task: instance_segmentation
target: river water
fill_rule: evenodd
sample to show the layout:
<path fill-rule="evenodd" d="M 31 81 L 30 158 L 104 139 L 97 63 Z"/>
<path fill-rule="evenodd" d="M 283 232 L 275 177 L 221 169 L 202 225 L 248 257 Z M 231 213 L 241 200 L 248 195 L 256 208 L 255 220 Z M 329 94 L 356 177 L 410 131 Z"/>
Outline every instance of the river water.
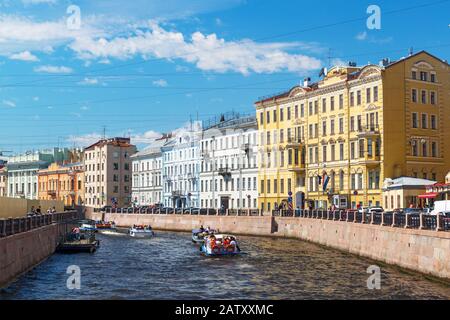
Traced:
<path fill-rule="evenodd" d="M 37 267 L 18 279 L 7 288 L 0 290 L 0 299 L 450 299 L 450 286 L 439 282 L 431 281 L 418 274 L 401 271 L 394 267 L 381 265 L 381 289 L 372 291 L 367 288 L 367 268 L 377 262 L 298 240 L 255 237 L 239 237 L 240 247 L 246 253 L 239 256 L 217 258 L 205 257 L 200 254 L 198 246 L 193 244 L 188 233 L 158 232 L 153 239 L 133 239 L 124 234 L 96 236 L 101 240 L 101 246 L 95 254 L 55 254 Z M 66 272 L 69 265 L 78 265 L 81 270 L 81 290 L 69 290 L 65 284 L 69 276 Z"/>

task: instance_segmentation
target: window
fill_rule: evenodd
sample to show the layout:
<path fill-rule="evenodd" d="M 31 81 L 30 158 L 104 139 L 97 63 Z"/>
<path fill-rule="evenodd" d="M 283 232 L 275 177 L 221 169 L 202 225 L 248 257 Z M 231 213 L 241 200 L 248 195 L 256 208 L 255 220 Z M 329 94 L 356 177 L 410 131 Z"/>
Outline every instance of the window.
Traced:
<path fill-rule="evenodd" d="M 412 140 L 411 145 L 412 143 L 412 155 L 414 156 L 418 156 L 417 140 Z"/>
<path fill-rule="evenodd" d="M 378 101 L 378 86 L 375 86 L 373 89 L 374 93 L 373 91 L 373 101 L 376 102 Z"/>
<path fill-rule="evenodd" d="M 351 132 L 355 131 L 354 124 L 354 116 L 351 116 L 350 119 L 350 130 Z"/>
<path fill-rule="evenodd" d="M 332 144 L 331 147 L 331 161 L 335 161 L 335 144 Z"/>
<path fill-rule="evenodd" d="M 334 97 L 331 97 L 330 100 L 330 110 L 333 111 L 334 111 L 335 106 L 334 103 Z"/>
<path fill-rule="evenodd" d="M 357 105 L 361 105 L 362 102 L 361 97 L 361 90 L 358 90 L 357 93 Z"/>
<path fill-rule="evenodd" d="M 430 118 L 431 125 L 431 129 L 437 130 L 435 129 L 437 129 L 436 116 L 437 115 L 431 115 Z"/>
<path fill-rule="evenodd" d="M 421 71 L 420 74 L 420 80 L 423 81 L 427 81 L 428 75 L 428 73 L 426 72 Z"/>
<path fill-rule="evenodd" d="M 325 162 L 327 161 L 327 147 L 325 144 L 323 147 L 323 157 L 322 161 Z"/>
<path fill-rule="evenodd" d="M 287 120 L 291 120 L 291 108 L 289 107 L 287 107 Z"/>
<path fill-rule="evenodd" d="M 270 113 L 268 110 L 266 113 L 266 123 L 269 124 L 270 122 Z"/>
<path fill-rule="evenodd" d="M 343 109 L 344 101 L 343 102 L 344 98 L 343 100 L 343 94 L 340 94 L 339 97 L 339 109 Z"/>
<path fill-rule="evenodd" d="M 427 157 L 428 155 L 428 147 L 427 142 L 424 142 L 422 145 L 422 155 L 423 157 Z"/>
<path fill-rule="evenodd" d="M 412 102 L 417 103 L 417 91 L 416 89 L 412 89 Z"/>
<path fill-rule="evenodd" d="M 304 113 L 305 109 L 304 111 L 305 107 L 304 109 L 304 104 L 301 104 L 300 116 L 303 118 L 305 115 L 305 111 Z"/>
<path fill-rule="evenodd" d="M 412 127 L 414 128 L 418 128 L 418 114 L 416 113 L 412 113 Z"/>
<path fill-rule="evenodd" d="M 340 134 L 344 133 L 344 120 L 345 119 L 341 118 L 339 120 L 339 132 Z"/>
<path fill-rule="evenodd" d="M 437 157 L 437 144 L 436 142 L 432 142 L 431 145 L 431 156 L 433 157 Z"/>
<path fill-rule="evenodd" d="M 276 122 L 277 120 L 277 110 L 273 110 L 273 122 Z"/>
<path fill-rule="evenodd" d="M 344 144 L 342 143 L 339 144 L 340 154 L 340 160 L 344 160 Z"/>
<path fill-rule="evenodd" d="M 267 183 L 267 193 L 271 193 L 271 182 L 268 178 Z"/>
<path fill-rule="evenodd" d="M 351 92 L 350 95 L 350 106 L 353 107 L 354 105 L 354 92 Z"/>
<path fill-rule="evenodd" d="M 313 115 L 313 103 L 311 102 L 309 102 L 309 115 Z"/>
<path fill-rule="evenodd" d="M 327 106 L 326 105 L 326 98 L 323 98 L 322 101 L 322 113 L 326 113 Z"/>
<path fill-rule="evenodd" d="M 261 193 L 264 193 L 264 188 L 265 190 L 264 185 L 265 187 L 264 181 L 265 180 L 261 180 L 260 183 L 260 189 Z"/>
<path fill-rule="evenodd" d="M 323 121 L 322 124 L 322 133 L 324 136 L 327 135 L 327 125 L 326 121 Z"/>
<path fill-rule="evenodd" d="M 413 69 L 412 73 L 411 77 L 412 75 L 412 79 L 416 80 L 417 78 L 417 71 L 414 71 Z"/>
<path fill-rule="evenodd" d="M 427 129 L 428 125 L 428 118 L 427 114 L 423 113 L 422 116 L 422 121 L 421 119 L 422 125 L 422 129 Z"/>
<path fill-rule="evenodd" d="M 284 121 L 284 109 L 282 108 L 280 108 L 280 121 Z M 275 120 L 275 115 L 274 118 Z"/>
<path fill-rule="evenodd" d="M 367 88 L 366 91 L 366 103 L 370 103 L 371 101 L 371 88 Z"/>
<path fill-rule="evenodd" d="M 314 103 L 314 114 L 318 114 L 318 101 L 317 99 Z"/>
<path fill-rule="evenodd" d="M 330 123 L 330 134 L 333 135 L 335 134 L 335 120 L 331 120 Z"/>
<path fill-rule="evenodd" d="M 434 83 L 435 81 L 436 83 L 436 74 L 432 73 L 430 75 L 430 81 Z"/>
<path fill-rule="evenodd" d="M 431 91 L 430 94 L 430 104 L 435 105 L 436 103 L 436 95 L 434 91 Z"/>
<path fill-rule="evenodd" d="M 351 142 L 350 147 L 350 153 L 351 159 L 355 159 L 355 142 Z"/>
<path fill-rule="evenodd" d="M 365 143 L 364 139 L 360 139 L 359 142 L 359 157 L 362 158 L 364 157 L 365 147 Z"/>
<path fill-rule="evenodd" d="M 260 114 L 260 124 L 263 125 L 264 123 L 264 114 L 262 111 Z"/>
<path fill-rule="evenodd" d="M 298 113 L 298 105 L 295 105 L 294 110 L 294 115 L 295 119 L 297 119 L 299 114 Z"/>
<path fill-rule="evenodd" d="M 426 104 L 427 102 L 427 95 L 425 90 L 422 90 L 421 93 L 421 102 L 422 104 Z"/>
<path fill-rule="evenodd" d="M 314 124 L 314 130 L 315 138 L 319 137 L 318 136 L 318 124 L 316 124 L 318 123 Z"/>

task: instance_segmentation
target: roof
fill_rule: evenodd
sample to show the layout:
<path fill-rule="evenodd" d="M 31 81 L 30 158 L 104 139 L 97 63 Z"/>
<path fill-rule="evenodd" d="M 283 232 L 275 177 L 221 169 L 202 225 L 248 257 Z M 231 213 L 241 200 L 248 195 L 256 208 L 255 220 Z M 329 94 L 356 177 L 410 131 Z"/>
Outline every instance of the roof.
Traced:
<path fill-rule="evenodd" d="M 435 184 L 437 182 L 435 181 L 411 177 L 402 177 L 391 180 L 392 183 L 387 185 L 388 190 L 389 189 L 395 188 L 414 187 L 423 187 Z"/>
<path fill-rule="evenodd" d="M 115 138 L 107 139 L 102 139 L 91 145 L 85 148 L 85 150 L 91 150 L 95 148 L 96 147 L 101 147 L 105 145 L 108 145 L 122 147 L 130 147 L 135 146 L 130 143 L 130 138 L 126 138 L 116 137 Z"/>
<path fill-rule="evenodd" d="M 156 140 L 149 145 L 149 146 L 137 153 L 130 157 L 132 158 L 136 158 L 143 157 L 149 155 L 156 154 L 161 152 L 161 147 L 162 147 L 168 142 L 168 138 L 163 138 Z"/>
<path fill-rule="evenodd" d="M 293 87 L 289 90 L 281 93 L 269 96 L 264 97 L 255 102 L 255 104 L 259 104 L 276 100 L 289 97 L 291 91 L 297 88 L 301 88 L 307 91 L 313 91 L 319 89 L 319 82 L 313 82 L 306 87 L 303 87 L 298 85 Z M 435 56 L 424 50 L 422 50 L 416 53 L 392 62 L 384 67 L 386 69 L 391 67 L 406 60 L 413 58 L 421 54 L 427 54 L 428 56 L 448 65 L 448 62 Z M 347 75 L 347 82 L 356 79 L 365 68 L 369 66 L 377 66 L 372 64 L 367 64 L 369 65 L 358 67 L 353 67 L 359 69 Z M 338 66 L 333 66 L 335 67 L 330 68 L 330 71 L 336 68 Z M 348 66 L 345 67 L 348 68 Z"/>

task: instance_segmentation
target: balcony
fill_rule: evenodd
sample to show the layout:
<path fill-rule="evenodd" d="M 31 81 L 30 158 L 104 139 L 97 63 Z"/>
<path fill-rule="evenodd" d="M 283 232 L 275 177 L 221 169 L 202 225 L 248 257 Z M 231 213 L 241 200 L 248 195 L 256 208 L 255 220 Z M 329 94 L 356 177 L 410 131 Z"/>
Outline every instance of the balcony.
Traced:
<path fill-rule="evenodd" d="M 379 125 L 371 124 L 370 125 L 360 126 L 359 127 L 357 131 L 358 131 L 358 135 L 359 137 L 370 136 L 376 136 L 380 134 L 380 132 Z"/>
<path fill-rule="evenodd" d="M 292 172 L 301 173 L 299 172 L 304 172 L 305 170 L 305 164 L 291 164 L 293 165 L 288 165 L 287 167 L 288 171 Z"/>
<path fill-rule="evenodd" d="M 229 168 L 227 167 L 223 168 L 219 168 L 219 172 L 218 170 L 219 175 L 223 176 L 224 178 L 229 177 L 231 177 L 231 172 Z"/>
<path fill-rule="evenodd" d="M 303 142 L 303 139 L 299 137 L 291 136 L 292 137 L 287 137 L 286 149 L 287 148 L 297 148 L 301 146 Z"/>

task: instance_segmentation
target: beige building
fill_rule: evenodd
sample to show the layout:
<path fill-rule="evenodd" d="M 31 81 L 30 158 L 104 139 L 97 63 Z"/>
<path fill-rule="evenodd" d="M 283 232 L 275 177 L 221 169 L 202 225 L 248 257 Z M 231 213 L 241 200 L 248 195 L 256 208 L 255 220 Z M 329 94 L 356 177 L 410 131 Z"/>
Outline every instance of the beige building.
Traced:
<path fill-rule="evenodd" d="M 86 206 L 95 207 L 100 207 L 108 205 L 116 205 L 120 207 L 125 207 L 131 205 L 132 170 L 131 165 L 132 161 L 131 156 L 136 153 L 136 147 L 130 143 L 130 138 L 117 138 L 103 139 L 88 147 L 84 151 L 85 181 L 85 202 Z"/>
<path fill-rule="evenodd" d="M 426 192 L 426 187 L 435 184 L 436 182 L 431 180 L 408 177 L 402 177 L 395 179 L 386 179 L 383 188 L 383 208 L 386 210 L 392 210 L 400 208 L 407 208 L 412 204 L 414 207 L 423 206 L 424 203 L 420 197 Z"/>

